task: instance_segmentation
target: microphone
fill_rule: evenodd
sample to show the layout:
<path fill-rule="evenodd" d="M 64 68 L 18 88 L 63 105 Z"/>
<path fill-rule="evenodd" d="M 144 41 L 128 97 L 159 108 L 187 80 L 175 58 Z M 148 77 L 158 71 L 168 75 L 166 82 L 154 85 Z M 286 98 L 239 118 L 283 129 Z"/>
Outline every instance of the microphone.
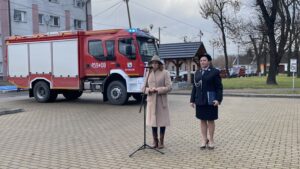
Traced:
<path fill-rule="evenodd" d="M 150 66 L 144 66 L 144 68 L 152 69 L 154 67 Z"/>

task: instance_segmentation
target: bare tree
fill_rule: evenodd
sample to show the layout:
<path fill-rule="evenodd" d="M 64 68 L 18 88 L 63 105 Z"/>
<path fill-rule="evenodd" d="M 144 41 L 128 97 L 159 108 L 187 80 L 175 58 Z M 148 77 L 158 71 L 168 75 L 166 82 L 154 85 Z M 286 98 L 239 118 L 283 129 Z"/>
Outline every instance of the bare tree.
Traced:
<path fill-rule="evenodd" d="M 263 19 L 264 17 L 264 22 L 267 28 L 266 32 L 268 36 L 269 44 L 269 50 L 270 62 L 269 73 L 267 79 L 267 84 L 272 85 L 277 85 L 276 76 L 278 69 L 279 64 L 283 55 L 284 55 L 287 44 L 288 37 L 290 33 L 290 29 L 291 21 L 287 0 L 257 0 L 256 2 L 260 9 L 262 13 Z"/>
<path fill-rule="evenodd" d="M 296 63 L 298 63 L 297 68 L 297 77 L 300 78 L 300 54 L 299 50 L 300 46 L 300 14 L 299 10 L 300 10 L 298 7 L 298 13 L 296 18 L 297 18 L 295 22 L 295 30 L 294 34 L 295 38 L 294 49 L 294 58 L 297 58 L 298 62 Z"/>
<path fill-rule="evenodd" d="M 291 13 L 291 30 L 288 41 L 288 47 L 287 52 L 288 50 L 287 56 L 289 61 L 291 58 L 298 59 L 298 60 L 299 63 L 300 57 L 298 58 L 299 52 L 299 44 L 300 22 L 300 10 L 299 5 L 300 7 L 300 2 L 295 0 L 291 0 L 289 3 L 289 1 L 287 2 L 290 8 L 289 10 Z M 292 75 L 291 74 L 290 71 L 290 61 L 288 64 L 288 76 Z M 300 74 L 298 69 L 298 77 L 300 77 Z"/>
<path fill-rule="evenodd" d="M 230 18 L 226 12 L 229 8 L 232 8 L 236 10 L 239 10 L 239 4 L 240 4 L 238 0 L 206 0 L 201 4 L 199 4 L 200 8 L 200 13 L 202 17 L 206 19 L 211 18 L 220 30 L 222 35 L 222 44 L 224 52 L 225 61 L 225 65 L 227 72 L 228 77 L 229 77 L 228 64 L 227 43 L 226 35 L 227 37 L 226 31 L 229 30 L 230 32 L 230 26 L 231 26 L 230 22 Z"/>
<path fill-rule="evenodd" d="M 256 74 L 257 73 L 261 73 L 260 65 L 261 65 L 262 61 L 265 69 L 266 66 L 264 65 L 267 63 L 264 63 L 263 60 L 266 60 L 266 55 L 265 55 L 267 47 L 266 48 L 267 42 L 267 37 L 265 33 L 265 28 L 262 17 L 260 16 L 257 17 L 259 18 L 255 21 L 250 21 L 247 23 L 243 25 L 242 33 L 245 37 L 244 43 L 247 44 L 251 44 L 252 47 L 251 47 L 254 53 L 254 58 L 253 56 L 252 62 L 253 64 L 256 60 L 257 70 Z M 264 69 L 264 73 L 266 70 Z"/>

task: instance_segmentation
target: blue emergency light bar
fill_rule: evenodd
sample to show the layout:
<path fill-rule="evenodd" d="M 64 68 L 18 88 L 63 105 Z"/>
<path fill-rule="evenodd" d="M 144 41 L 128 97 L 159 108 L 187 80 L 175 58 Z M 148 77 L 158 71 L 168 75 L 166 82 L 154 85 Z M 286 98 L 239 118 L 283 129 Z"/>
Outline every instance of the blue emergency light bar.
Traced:
<path fill-rule="evenodd" d="M 129 31 L 127 32 L 131 33 L 135 33 L 139 30 L 136 28 L 132 28 L 127 30 Z"/>

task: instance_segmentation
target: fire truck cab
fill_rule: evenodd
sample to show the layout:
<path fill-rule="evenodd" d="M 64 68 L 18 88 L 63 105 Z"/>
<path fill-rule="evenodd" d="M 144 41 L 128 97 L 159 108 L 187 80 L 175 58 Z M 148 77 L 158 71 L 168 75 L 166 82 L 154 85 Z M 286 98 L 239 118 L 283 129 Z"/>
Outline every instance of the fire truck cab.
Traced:
<path fill-rule="evenodd" d="M 29 89 L 29 96 L 34 97 L 39 102 L 52 102 L 56 100 L 58 94 L 62 94 L 66 99 L 71 100 L 79 98 L 84 91 L 91 92 L 102 92 L 104 101 L 108 101 L 112 104 L 120 105 L 126 103 L 129 97 L 132 96 L 137 100 L 141 100 L 141 90 L 144 80 L 145 66 L 154 54 L 158 54 L 156 39 L 147 32 L 137 29 L 115 29 L 111 30 L 84 31 L 70 32 L 62 32 L 24 36 L 14 36 L 10 37 L 6 40 L 7 50 L 6 60 L 8 80 L 21 89 Z"/>

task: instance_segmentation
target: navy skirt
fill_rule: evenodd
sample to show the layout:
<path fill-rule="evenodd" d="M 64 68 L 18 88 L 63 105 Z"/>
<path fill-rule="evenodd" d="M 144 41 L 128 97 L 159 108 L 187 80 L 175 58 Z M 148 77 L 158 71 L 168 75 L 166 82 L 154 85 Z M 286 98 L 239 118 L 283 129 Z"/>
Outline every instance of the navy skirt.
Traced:
<path fill-rule="evenodd" d="M 196 106 L 196 118 L 200 119 L 201 120 L 209 120 L 209 121 L 213 120 L 217 120 L 218 118 L 218 106 L 204 105 L 201 106 L 197 105 Z"/>

